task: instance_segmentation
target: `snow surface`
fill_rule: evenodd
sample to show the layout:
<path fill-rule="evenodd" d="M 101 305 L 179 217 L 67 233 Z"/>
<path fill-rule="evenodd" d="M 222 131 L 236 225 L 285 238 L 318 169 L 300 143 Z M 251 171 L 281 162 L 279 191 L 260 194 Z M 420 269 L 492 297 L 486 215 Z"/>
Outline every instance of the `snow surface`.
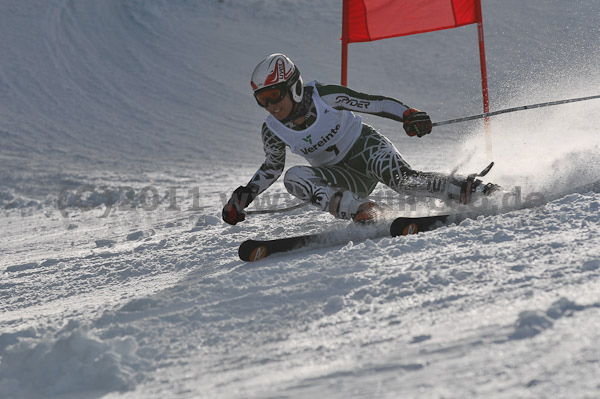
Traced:
<path fill-rule="evenodd" d="M 342 1 L 280 0 L 143 0 L 129 1 L 1 0 L 0 5 L 0 273 L 0 398 L 476 398 L 593 398 L 600 392 L 600 190 L 579 190 L 578 186 L 600 180 L 600 105 L 598 100 L 502 115 L 492 119 L 494 167 L 488 178 L 507 187 L 520 186 L 523 197 L 541 193 L 548 201 L 540 206 L 471 220 L 416 236 L 374 239 L 273 257 L 253 265 L 237 260 L 237 245 L 249 237 L 276 237 L 348 226 L 310 208 L 277 215 L 255 215 L 236 227 L 220 221 L 220 207 L 234 188 L 246 182 L 263 160 L 259 131 L 264 114 L 250 95 L 249 74 L 260 59 L 273 52 L 283 51 L 296 61 L 306 80 L 338 83 Z M 483 0 L 492 109 L 600 94 L 600 3 L 596 0 Z M 349 85 L 357 90 L 391 95 L 430 113 L 435 121 L 481 113 L 476 27 L 471 27 L 350 46 Z M 423 139 L 408 138 L 394 121 L 369 116 L 364 119 L 392 139 L 415 169 L 474 173 L 488 163 L 481 121 L 443 126 Z M 295 203 L 278 181 L 253 207 L 278 207 Z M 288 167 L 303 161 L 290 155 Z M 376 194 L 390 196 L 383 187 Z"/>

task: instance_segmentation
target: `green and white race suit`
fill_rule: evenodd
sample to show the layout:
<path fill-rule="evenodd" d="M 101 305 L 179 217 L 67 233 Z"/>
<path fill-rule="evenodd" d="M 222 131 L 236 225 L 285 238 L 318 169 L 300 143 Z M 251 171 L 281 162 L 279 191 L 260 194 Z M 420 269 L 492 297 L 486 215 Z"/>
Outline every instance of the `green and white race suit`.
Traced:
<path fill-rule="evenodd" d="M 354 112 L 373 114 L 401 122 L 403 112 L 410 107 L 393 98 L 366 94 L 338 85 L 326 85 L 311 81 L 305 88 L 305 93 L 313 96 L 304 122 L 300 127 L 291 122 L 284 124 L 269 114 L 262 127 L 262 139 L 266 160 L 248 183 L 258 195 L 266 190 L 282 175 L 285 166 L 286 146 L 294 153 L 303 156 L 312 166 L 294 166 L 287 171 L 284 180 L 285 187 L 292 195 L 326 209 L 332 194 L 341 189 L 347 189 L 362 197 L 368 196 L 379 182 L 400 193 L 411 192 L 418 195 L 426 195 L 445 199 L 461 188 L 455 185 L 452 177 L 436 173 L 426 173 L 413 170 L 390 141 L 364 122 Z"/>

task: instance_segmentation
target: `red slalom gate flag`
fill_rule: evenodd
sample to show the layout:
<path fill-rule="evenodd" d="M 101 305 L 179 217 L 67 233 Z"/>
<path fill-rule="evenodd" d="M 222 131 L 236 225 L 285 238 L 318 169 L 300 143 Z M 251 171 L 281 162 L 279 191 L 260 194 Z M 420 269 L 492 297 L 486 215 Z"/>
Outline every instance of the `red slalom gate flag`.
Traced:
<path fill-rule="evenodd" d="M 477 17 L 476 0 L 345 0 L 347 8 L 346 22 L 347 30 L 345 39 L 346 43 L 371 41 L 388 38 L 415 34 L 458 27 L 479 22 Z"/>
<path fill-rule="evenodd" d="M 341 85 L 347 85 L 348 43 L 364 42 L 441 30 L 477 23 L 480 56 L 483 102 L 484 113 L 489 112 L 488 88 L 481 0 L 343 0 L 342 43 L 342 60 Z M 489 154 L 491 154 L 491 145 L 489 125 L 489 118 L 486 118 L 486 140 Z"/>

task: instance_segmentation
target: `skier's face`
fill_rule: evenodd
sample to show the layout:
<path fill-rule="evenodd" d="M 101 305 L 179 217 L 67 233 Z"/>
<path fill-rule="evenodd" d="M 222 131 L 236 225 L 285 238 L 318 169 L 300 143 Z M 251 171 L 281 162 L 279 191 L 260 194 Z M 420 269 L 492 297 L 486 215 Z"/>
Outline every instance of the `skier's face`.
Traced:
<path fill-rule="evenodd" d="M 269 102 L 266 108 L 269 113 L 279 120 L 285 119 L 290 113 L 292 111 L 293 105 L 289 92 L 288 92 L 282 100 L 274 104 Z"/>

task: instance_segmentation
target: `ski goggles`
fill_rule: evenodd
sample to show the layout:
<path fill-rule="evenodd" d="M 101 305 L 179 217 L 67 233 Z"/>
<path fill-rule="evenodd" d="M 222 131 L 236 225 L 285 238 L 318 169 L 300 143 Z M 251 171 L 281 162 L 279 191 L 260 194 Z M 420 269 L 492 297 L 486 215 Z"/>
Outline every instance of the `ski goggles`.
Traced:
<path fill-rule="evenodd" d="M 287 93 L 288 89 L 286 85 L 278 85 L 259 90 L 254 93 L 254 96 L 259 106 L 266 108 L 269 104 L 276 104 L 284 98 Z"/>

